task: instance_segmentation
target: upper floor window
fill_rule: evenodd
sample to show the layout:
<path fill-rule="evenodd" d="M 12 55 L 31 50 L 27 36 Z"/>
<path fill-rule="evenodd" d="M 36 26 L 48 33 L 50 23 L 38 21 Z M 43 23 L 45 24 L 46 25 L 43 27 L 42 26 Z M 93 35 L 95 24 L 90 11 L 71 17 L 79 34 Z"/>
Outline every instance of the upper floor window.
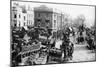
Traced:
<path fill-rule="evenodd" d="M 56 23 L 56 20 L 54 20 L 54 23 Z"/>
<path fill-rule="evenodd" d="M 47 17 L 49 17 L 49 14 L 47 12 Z"/>
<path fill-rule="evenodd" d="M 27 24 L 28 26 L 28 22 L 27 20 Z"/>
<path fill-rule="evenodd" d="M 38 22 L 42 21 L 40 20 L 42 19 L 37 19 Z"/>
<path fill-rule="evenodd" d="M 54 17 L 56 17 L 56 14 L 54 14 Z"/>
<path fill-rule="evenodd" d="M 24 25 L 25 27 L 25 23 L 24 21 Z"/>
<path fill-rule="evenodd" d="M 14 26 L 16 27 L 17 25 L 15 22 Z"/>
<path fill-rule="evenodd" d="M 54 28 L 56 25 L 56 20 L 54 20 Z"/>
<path fill-rule="evenodd" d="M 19 19 L 21 17 L 19 13 Z"/>
<path fill-rule="evenodd" d="M 40 13 L 39 12 L 38 17 L 40 17 Z"/>
<path fill-rule="evenodd" d="M 18 15 L 14 14 L 14 18 L 17 18 L 17 16 Z"/>
<path fill-rule="evenodd" d="M 25 21 L 25 17 L 24 15 L 24 19 Z"/>
<path fill-rule="evenodd" d="M 19 26 L 20 28 L 20 24 L 21 24 L 19 20 Z"/>
<path fill-rule="evenodd" d="M 44 20 L 48 23 L 49 23 L 49 20 Z"/>

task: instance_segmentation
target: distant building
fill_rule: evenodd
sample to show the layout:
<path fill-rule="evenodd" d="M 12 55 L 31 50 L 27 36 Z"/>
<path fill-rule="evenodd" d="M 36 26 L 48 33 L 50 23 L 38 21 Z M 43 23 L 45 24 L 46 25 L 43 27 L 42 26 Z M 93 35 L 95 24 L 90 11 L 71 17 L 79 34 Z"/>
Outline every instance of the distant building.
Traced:
<path fill-rule="evenodd" d="M 12 8 L 12 24 L 11 22 L 12 26 L 21 27 L 33 26 L 38 27 L 39 26 L 45 28 L 49 27 L 47 28 L 52 29 L 52 32 L 57 32 L 57 31 L 62 29 L 66 23 L 67 21 L 66 22 L 67 18 L 66 15 L 59 10 L 54 8 L 48 8 L 48 7 L 44 5 L 38 6 L 40 7 L 35 7 L 34 9 L 29 6 L 27 7 L 23 5 L 20 5 L 18 4 L 16 2 Z"/>
<path fill-rule="evenodd" d="M 62 20 L 61 11 L 57 10 L 58 9 L 53 9 L 53 17 L 52 21 L 53 25 L 53 31 L 56 32 L 59 30 L 60 30 L 62 23 L 61 25 Z"/>
<path fill-rule="evenodd" d="M 39 26 L 45 28 L 48 26 L 49 29 L 52 29 L 52 33 L 56 38 L 58 31 L 60 35 L 61 30 L 64 28 L 64 27 L 67 22 L 68 18 L 67 20 L 67 15 L 60 11 L 60 10 L 53 8 L 48 8 L 47 6 L 43 5 L 39 6 L 41 7 L 35 7 L 34 10 L 34 26 L 37 27 Z"/>
<path fill-rule="evenodd" d="M 53 9 L 51 8 L 46 7 L 45 5 L 41 5 L 40 7 L 35 7 L 34 10 L 34 26 L 38 27 L 36 26 L 40 25 L 42 27 L 46 28 L 48 25 L 48 28 L 52 28 L 52 19 Z"/>
<path fill-rule="evenodd" d="M 62 29 L 62 25 L 64 24 L 65 21 L 64 20 L 66 19 L 64 18 L 64 14 L 62 14 L 62 12 L 59 10 L 58 9 L 49 8 L 44 5 L 41 5 L 40 7 L 36 7 L 34 8 L 34 26 L 36 26 L 37 27 L 39 24 L 41 27 L 46 27 L 46 26 L 49 26 L 49 28 L 51 28 L 54 32 L 57 32 L 57 31 Z M 63 24 L 62 24 L 63 23 Z"/>
<path fill-rule="evenodd" d="M 53 27 L 54 31 L 62 30 L 64 27 L 68 22 L 68 15 L 64 13 L 57 9 L 53 9 L 53 18 L 52 23 L 53 21 Z"/>

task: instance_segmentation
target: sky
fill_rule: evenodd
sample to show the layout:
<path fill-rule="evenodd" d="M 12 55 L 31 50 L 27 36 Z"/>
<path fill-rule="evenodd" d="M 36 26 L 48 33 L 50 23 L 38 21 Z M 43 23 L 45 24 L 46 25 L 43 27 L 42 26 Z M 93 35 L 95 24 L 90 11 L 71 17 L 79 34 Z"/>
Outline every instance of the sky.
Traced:
<path fill-rule="evenodd" d="M 29 6 L 33 8 L 35 7 L 39 7 L 41 5 L 45 5 L 50 8 L 54 8 L 55 9 L 56 7 L 57 10 L 61 10 L 60 11 L 65 13 L 71 16 L 73 20 L 74 19 L 78 17 L 76 16 L 83 15 L 84 15 L 86 20 L 85 21 L 86 25 L 88 26 L 92 26 L 94 24 L 95 18 L 95 7 L 91 6 L 83 6 L 75 5 L 71 5 L 67 4 L 69 5 L 57 4 L 43 3 L 29 2 L 13 1 L 12 0 L 12 5 L 13 7 L 13 3 L 19 3 L 19 5 L 26 5 L 27 8 Z"/>

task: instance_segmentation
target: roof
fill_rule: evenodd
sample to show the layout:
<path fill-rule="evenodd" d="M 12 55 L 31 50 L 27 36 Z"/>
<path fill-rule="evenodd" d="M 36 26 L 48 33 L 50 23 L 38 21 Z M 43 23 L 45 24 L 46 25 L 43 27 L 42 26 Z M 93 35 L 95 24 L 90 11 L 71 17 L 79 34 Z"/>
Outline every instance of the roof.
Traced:
<path fill-rule="evenodd" d="M 48 8 L 47 6 L 43 5 L 39 6 L 41 7 L 36 7 L 35 6 L 34 11 L 44 11 L 49 12 L 53 12 L 53 8 Z"/>

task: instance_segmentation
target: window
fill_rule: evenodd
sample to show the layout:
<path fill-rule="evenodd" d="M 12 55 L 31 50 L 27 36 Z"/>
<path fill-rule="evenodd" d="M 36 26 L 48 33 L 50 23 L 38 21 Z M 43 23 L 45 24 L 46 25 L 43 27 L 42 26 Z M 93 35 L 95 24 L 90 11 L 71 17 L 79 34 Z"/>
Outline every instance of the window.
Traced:
<path fill-rule="evenodd" d="M 24 21 L 24 25 L 25 27 L 25 23 Z"/>
<path fill-rule="evenodd" d="M 20 20 L 19 22 L 19 28 L 20 26 Z"/>
<path fill-rule="evenodd" d="M 13 20 L 14 23 L 17 23 L 17 20 Z"/>
<path fill-rule="evenodd" d="M 30 22 L 29 20 L 29 24 L 30 26 Z"/>
<path fill-rule="evenodd" d="M 48 22 L 49 24 L 49 20 L 45 20 L 47 24 Z"/>
<path fill-rule="evenodd" d="M 40 13 L 39 12 L 38 17 L 40 17 Z"/>
<path fill-rule="evenodd" d="M 28 22 L 27 20 L 27 24 L 28 26 Z"/>
<path fill-rule="evenodd" d="M 14 18 L 17 18 L 17 15 L 15 13 Z"/>
<path fill-rule="evenodd" d="M 20 15 L 19 13 L 19 17 L 20 19 Z"/>
<path fill-rule="evenodd" d="M 56 20 L 54 20 L 54 28 L 56 25 Z"/>
<path fill-rule="evenodd" d="M 49 17 L 49 14 L 47 12 L 47 17 Z"/>
<path fill-rule="evenodd" d="M 56 14 L 54 14 L 54 17 L 56 17 Z"/>
<path fill-rule="evenodd" d="M 38 22 L 42 21 L 40 20 L 42 19 L 37 19 Z"/>
<path fill-rule="evenodd" d="M 30 26 L 31 24 L 31 19 L 30 21 Z"/>
<path fill-rule="evenodd" d="M 25 21 L 25 17 L 24 15 L 24 19 Z"/>
<path fill-rule="evenodd" d="M 31 22 L 30 20 L 30 24 L 31 26 Z"/>
<path fill-rule="evenodd" d="M 16 27 L 17 26 L 15 22 L 14 26 Z"/>

